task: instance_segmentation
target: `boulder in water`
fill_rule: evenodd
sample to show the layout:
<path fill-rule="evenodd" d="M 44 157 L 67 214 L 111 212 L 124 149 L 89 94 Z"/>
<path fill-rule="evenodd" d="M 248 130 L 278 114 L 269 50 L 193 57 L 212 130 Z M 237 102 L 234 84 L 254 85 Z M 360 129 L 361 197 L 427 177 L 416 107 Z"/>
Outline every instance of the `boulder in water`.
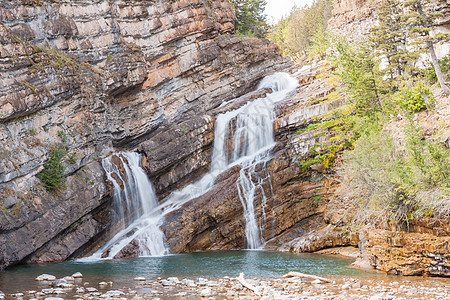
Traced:
<path fill-rule="evenodd" d="M 115 298 L 113 297 L 118 297 L 124 295 L 124 292 L 116 290 L 112 290 L 108 291 L 102 296 L 106 298 L 110 297 Z"/>
<path fill-rule="evenodd" d="M 137 281 L 144 281 L 147 279 L 144 277 L 135 277 L 134 280 Z"/>
<path fill-rule="evenodd" d="M 203 297 L 209 297 L 213 295 L 213 291 L 209 288 L 204 288 L 206 289 L 201 290 L 200 294 L 202 298 Z"/>
<path fill-rule="evenodd" d="M 140 252 L 140 248 L 139 244 L 137 240 L 134 240 L 131 242 L 121 250 L 114 256 L 114 259 L 129 258 L 138 257 Z"/>
<path fill-rule="evenodd" d="M 46 274 L 42 274 L 35 278 L 36 281 L 52 281 L 56 280 L 56 277 L 54 275 Z"/>
<path fill-rule="evenodd" d="M 82 273 L 78 272 L 75 273 L 71 275 L 73 276 L 71 277 L 76 278 L 82 278 L 83 277 Z"/>

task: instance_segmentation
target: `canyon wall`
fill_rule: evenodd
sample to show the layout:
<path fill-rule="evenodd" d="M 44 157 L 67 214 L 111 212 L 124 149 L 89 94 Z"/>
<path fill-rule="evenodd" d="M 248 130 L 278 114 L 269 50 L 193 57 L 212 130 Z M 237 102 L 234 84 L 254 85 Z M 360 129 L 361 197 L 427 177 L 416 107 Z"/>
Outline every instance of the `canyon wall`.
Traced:
<path fill-rule="evenodd" d="M 198 179 L 210 169 L 216 115 L 268 94 L 268 89 L 253 91 L 262 77 L 279 70 L 297 71 L 289 60 L 281 57 L 279 49 L 268 41 L 234 35 L 232 10 L 229 1 L 175 0 L 106 1 L 60 0 L 0 1 L 0 65 L 2 78 L 0 85 L 0 269 L 19 263 L 51 262 L 82 256 L 95 250 L 118 230 L 116 212 L 112 204 L 112 184 L 107 181 L 100 161 L 112 152 L 137 151 L 144 155 L 143 163 L 160 201 L 164 201 L 169 193 Z M 448 224 L 418 224 L 413 235 L 385 228 L 368 232 L 350 231 L 354 202 L 334 196 L 340 180 L 323 162 L 305 166 L 318 145 L 334 145 L 339 139 L 332 126 L 308 126 L 330 120 L 333 111 L 347 101 L 342 84 L 333 76 L 327 63 L 321 62 L 295 74 L 300 86 L 285 102 L 276 104 L 275 137 L 277 142 L 271 161 L 257 168 L 260 175 L 269 178 L 255 198 L 256 218 L 260 220 L 266 249 L 299 252 L 311 252 L 337 246 L 360 246 L 362 256 L 375 268 L 395 274 L 449 276 L 448 260 Z M 240 167 L 233 167 L 217 177 L 215 187 L 167 216 L 162 227 L 172 253 L 246 247 L 245 221 L 236 183 Z M 380 1 L 336 1 L 332 24 L 332 29 L 358 39 L 376 22 L 376 8 Z M 43 187 L 38 175 L 59 147 L 64 149 L 65 186 L 50 193 Z M 135 249 L 128 248 L 126 256 L 136 255 Z M 234 98 L 232 104 L 220 105 Z"/>
<path fill-rule="evenodd" d="M 213 127 L 212 119 L 202 115 L 227 100 L 240 96 L 254 88 L 263 76 L 290 66 L 290 61 L 282 58 L 278 48 L 267 41 L 233 35 L 233 12 L 228 0 L 208 1 L 159 0 L 121 1 L 96 0 L 28 1 L 0 1 L 0 64 L 2 79 L 0 85 L 0 262 L 0 268 L 21 262 L 38 262 L 59 261 L 83 252 L 92 242 L 107 239 L 111 225 L 116 219 L 111 204 L 112 185 L 106 183 L 100 159 L 114 151 L 140 149 L 149 155 L 149 174 L 161 199 L 171 190 L 194 180 L 208 169 Z M 59 146 L 67 153 L 62 162 L 65 168 L 66 186 L 49 193 L 36 177 Z"/>
<path fill-rule="evenodd" d="M 340 196 L 334 196 L 327 206 L 324 217 L 328 227 L 303 237 L 296 238 L 284 245 L 282 249 L 298 252 L 319 250 L 327 247 L 325 241 L 332 241 L 339 245 L 358 245 L 361 251 L 360 258 L 365 260 L 365 265 L 391 274 L 404 275 L 417 275 L 450 276 L 450 258 L 449 254 L 450 240 L 450 232 L 448 226 L 448 219 L 436 218 L 425 218 L 418 220 L 413 220 L 409 226 L 400 228 L 387 224 L 377 224 L 375 228 L 357 231 L 352 234 L 346 224 L 352 225 L 351 221 L 357 208 L 353 205 L 350 194 L 348 199 L 344 199 Z M 330 30 L 343 36 L 351 42 L 360 42 L 369 33 L 371 28 L 378 24 L 378 10 L 382 4 L 382 0 L 335 0 L 331 18 L 328 23 Z M 440 95 L 434 110 L 417 114 L 418 119 L 426 120 L 417 125 L 423 128 L 423 132 L 436 132 L 443 129 L 444 136 L 448 135 L 445 129 L 450 120 L 447 109 L 448 98 Z M 441 32 L 450 33 L 450 3 L 446 0 L 433 0 L 428 4 L 424 4 L 427 10 L 441 14 L 432 30 L 432 34 Z M 450 54 L 450 44 L 444 41 L 434 45 L 438 59 Z M 418 62 L 431 62 L 428 53 L 423 53 Z M 440 119 L 441 125 L 437 125 L 436 119 Z"/>
<path fill-rule="evenodd" d="M 333 32 L 340 34 L 348 40 L 354 42 L 358 42 L 362 41 L 364 36 L 370 32 L 370 29 L 378 24 L 378 12 L 383 0 L 333 0 L 333 6 L 332 17 L 328 23 L 329 29 Z M 443 15 L 437 19 L 436 26 L 432 29 L 432 33 L 440 33 L 438 32 L 450 33 L 450 3 L 446 0 L 432 0 L 426 8 L 432 11 Z M 436 55 L 441 58 L 450 53 L 450 47 L 449 43 L 444 41 L 435 45 Z M 430 59 L 425 55 L 423 59 Z"/>

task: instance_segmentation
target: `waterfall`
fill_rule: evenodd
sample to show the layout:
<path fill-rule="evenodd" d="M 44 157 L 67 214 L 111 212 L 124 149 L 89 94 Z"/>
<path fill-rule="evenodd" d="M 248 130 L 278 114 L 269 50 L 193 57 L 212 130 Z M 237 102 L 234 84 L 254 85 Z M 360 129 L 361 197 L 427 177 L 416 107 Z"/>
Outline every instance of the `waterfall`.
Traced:
<path fill-rule="evenodd" d="M 124 229 L 98 251 L 93 256 L 99 259 L 105 251 L 109 249 L 107 258 L 112 258 L 131 242 L 135 239 L 139 246 L 139 256 L 160 256 L 168 253 L 164 243 L 164 235 L 159 228 L 159 217 L 160 213 L 156 196 L 153 187 L 144 170 L 140 165 L 141 157 L 138 153 L 130 152 L 121 152 L 103 159 L 102 164 L 107 176 L 108 180 L 113 183 L 113 198 L 115 210 L 118 214 L 119 221 Z"/>
<path fill-rule="evenodd" d="M 261 177 L 257 170 L 264 170 L 266 164 L 270 159 L 271 150 L 275 144 L 273 130 L 274 114 L 273 110 L 274 104 L 284 99 L 297 85 L 296 80 L 286 73 L 276 73 L 263 79 L 258 88 L 271 88 L 273 92 L 269 94 L 264 98 L 259 98 L 235 110 L 218 115 L 216 119 L 212 160 L 210 171 L 199 180 L 187 186 L 180 190 L 174 191 L 164 203 L 157 205 L 156 198 L 150 183 L 139 165 L 140 155 L 133 153 L 121 153 L 123 157 L 127 158 L 130 168 L 126 170 L 126 181 L 132 184 L 122 191 L 118 182 L 115 181 L 111 174 L 120 172 L 112 167 L 109 158 L 104 160 L 103 165 L 115 189 L 114 196 L 120 203 L 124 203 L 132 210 L 139 208 L 142 212 L 135 221 L 130 224 L 92 256 L 99 258 L 109 248 L 108 258 L 112 258 L 124 247 L 136 238 L 142 250 L 141 255 L 162 255 L 168 252 L 164 245 L 164 236 L 159 227 L 167 214 L 179 208 L 187 202 L 207 192 L 214 184 L 215 180 L 219 174 L 235 165 L 240 165 L 240 171 L 237 183 L 238 195 L 243 207 L 246 229 L 247 247 L 251 249 L 259 248 L 262 244 L 262 229 L 265 217 L 264 205 L 266 198 L 262 184 L 271 180 L 268 175 Z M 257 220 L 255 213 L 254 198 L 260 193 L 263 205 L 262 220 Z M 139 199 L 139 204 L 133 203 L 135 199 Z M 138 195 L 127 198 L 129 194 Z"/>

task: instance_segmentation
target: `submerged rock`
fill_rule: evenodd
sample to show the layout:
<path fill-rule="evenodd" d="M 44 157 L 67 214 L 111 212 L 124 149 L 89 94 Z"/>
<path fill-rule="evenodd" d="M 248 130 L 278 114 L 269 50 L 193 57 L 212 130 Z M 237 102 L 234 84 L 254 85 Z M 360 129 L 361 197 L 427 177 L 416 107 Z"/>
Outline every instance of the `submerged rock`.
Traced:
<path fill-rule="evenodd" d="M 137 281 L 146 281 L 146 278 L 144 277 L 136 277 L 132 280 Z"/>
<path fill-rule="evenodd" d="M 121 291 L 115 290 L 112 290 L 108 291 L 104 294 L 102 295 L 105 297 L 118 297 L 124 295 L 125 293 Z"/>

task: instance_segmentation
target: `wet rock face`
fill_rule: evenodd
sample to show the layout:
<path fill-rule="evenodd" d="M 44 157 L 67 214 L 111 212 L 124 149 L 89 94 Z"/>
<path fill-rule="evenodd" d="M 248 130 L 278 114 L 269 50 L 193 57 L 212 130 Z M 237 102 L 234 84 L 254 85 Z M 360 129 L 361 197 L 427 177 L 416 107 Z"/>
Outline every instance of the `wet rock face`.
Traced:
<path fill-rule="evenodd" d="M 342 104 L 342 100 L 323 101 L 312 104 L 309 99 L 316 97 L 328 100 L 327 95 L 334 90 L 334 86 L 327 85 L 327 78 L 312 80 L 323 65 L 314 67 L 298 79 L 305 82 L 299 93 L 291 95 L 286 101 L 276 106 L 275 133 L 278 143 L 273 150 L 272 159 L 265 165 L 257 166 L 255 176 L 266 179 L 261 187 L 267 199 L 263 199 L 263 194 L 258 190 L 254 199 L 255 216 L 261 229 L 262 240 L 267 241 L 266 248 L 280 251 L 282 245 L 296 238 L 305 236 L 324 225 L 323 212 L 332 191 L 332 181 L 322 180 L 319 174 L 315 180 L 303 174 L 299 163 L 313 145 L 321 139 L 326 138 L 327 134 L 305 135 L 296 134 L 297 130 L 307 125 L 311 118 L 327 113 L 329 110 Z M 170 251 L 174 253 L 207 250 L 246 248 L 246 223 L 238 190 L 238 182 L 240 167 L 236 166 L 226 171 L 217 177 L 215 186 L 205 194 L 187 203 L 177 210 L 167 215 L 162 226 Z M 253 99 L 254 92 L 230 103 L 235 108 Z M 314 251 L 330 245 L 323 238 L 315 247 L 298 251 Z M 224 106 L 213 114 L 229 110 L 229 106 Z M 335 245 L 343 244 L 342 237 Z M 304 140 L 304 144 L 299 143 Z"/>
<path fill-rule="evenodd" d="M 172 190 L 188 183 L 202 175 L 208 168 L 212 142 L 213 118 L 203 116 L 226 100 L 241 96 L 255 87 L 263 76 L 291 65 L 289 61 L 282 58 L 279 48 L 265 40 L 233 36 L 233 12 L 228 0 L 206 1 L 148 1 L 98 0 L 93 2 L 68 1 L 5 1 L 0 4 L 0 68 L 2 75 L 0 86 L 0 199 L 3 215 L 0 226 L 0 268 L 25 260 L 40 262 L 63 260 L 89 246 L 95 240 L 102 240 L 107 232 L 112 232 L 108 221 L 114 214 L 111 208 L 111 188 L 106 185 L 99 158 L 113 151 L 138 149 L 148 157 L 148 172 L 162 199 Z M 68 151 L 64 161 L 67 191 L 54 195 L 49 194 L 41 187 L 36 176 L 48 159 L 50 147 L 64 140 Z M 15 243 L 19 236 L 25 243 Z M 77 178 L 84 184 L 74 184 Z"/>

